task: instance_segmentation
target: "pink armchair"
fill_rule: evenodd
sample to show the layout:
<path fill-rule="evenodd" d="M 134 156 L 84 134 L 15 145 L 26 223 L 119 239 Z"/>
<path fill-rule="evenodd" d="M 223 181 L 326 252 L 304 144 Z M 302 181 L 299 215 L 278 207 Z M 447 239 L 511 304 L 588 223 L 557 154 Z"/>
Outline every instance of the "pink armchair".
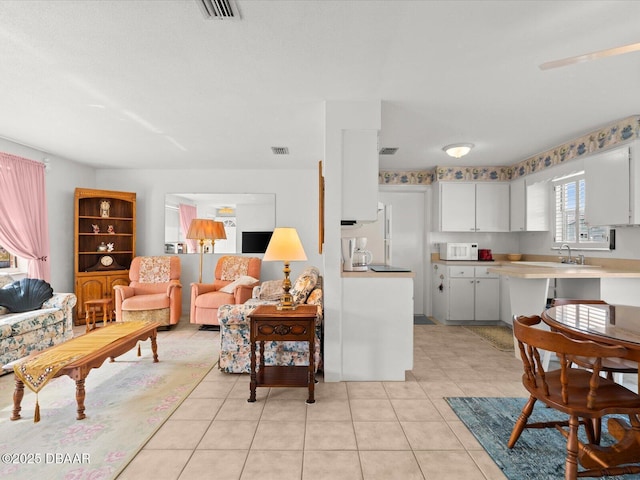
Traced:
<path fill-rule="evenodd" d="M 132 261 L 129 272 L 130 286 L 118 285 L 114 287 L 114 298 L 117 321 L 124 321 L 136 319 L 153 319 L 165 325 L 173 325 L 179 322 L 182 311 L 182 287 L 180 283 L 181 266 L 179 256 L 145 256 L 135 257 Z"/>
<path fill-rule="evenodd" d="M 223 256 L 218 261 L 214 274 L 214 282 L 210 284 L 196 283 L 191 283 L 190 322 L 196 324 L 218 326 L 218 309 L 221 305 L 230 304 L 241 304 L 251 298 L 253 287 L 259 284 L 261 268 L 261 259 L 257 257 Z M 225 286 L 228 292 L 222 291 Z M 231 288 L 226 286 L 234 283 Z M 253 277 L 254 281 L 247 277 Z"/>

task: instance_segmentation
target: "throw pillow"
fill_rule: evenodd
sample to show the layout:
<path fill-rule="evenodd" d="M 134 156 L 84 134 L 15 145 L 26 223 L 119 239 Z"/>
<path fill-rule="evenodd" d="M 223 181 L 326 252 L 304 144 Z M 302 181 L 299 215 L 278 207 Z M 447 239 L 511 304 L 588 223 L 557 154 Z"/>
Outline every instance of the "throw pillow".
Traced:
<path fill-rule="evenodd" d="M 322 288 L 315 288 L 309 295 L 306 302 L 307 304 L 316 305 L 318 310 L 318 314 L 321 318 L 323 315 L 323 310 L 322 299 L 323 293 Z"/>
<path fill-rule="evenodd" d="M 305 303 L 307 298 L 316 285 L 319 275 L 319 270 L 315 267 L 307 267 L 296 280 L 290 292 L 293 297 L 293 301 L 297 304 L 301 303 Z"/>
<path fill-rule="evenodd" d="M 240 285 L 249 285 L 258 282 L 259 280 L 247 275 L 244 275 L 239 277 L 239 278 L 220 289 L 220 291 L 227 293 L 233 294 L 236 287 Z"/>
<path fill-rule="evenodd" d="M 270 280 L 262 283 L 260 287 L 260 292 L 258 298 L 262 300 L 267 300 L 271 301 L 276 300 L 280 300 L 284 291 L 282 287 L 283 280 Z"/>

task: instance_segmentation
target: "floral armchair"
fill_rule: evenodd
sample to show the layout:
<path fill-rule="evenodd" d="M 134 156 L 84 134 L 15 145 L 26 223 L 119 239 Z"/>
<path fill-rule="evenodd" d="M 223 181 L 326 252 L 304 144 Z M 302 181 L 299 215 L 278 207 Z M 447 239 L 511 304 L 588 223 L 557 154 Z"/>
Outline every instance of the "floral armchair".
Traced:
<path fill-rule="evenodd" d="M 190 323 L 208 325 L 218 325 L 218 310 L 220 306 L 227 304 L 241 304 L 247 301 L 251 296 L 253 288 L 258 285 L 261 271 L 261 259 L 257 257 L 229 256 L 222 256 L 217 263 L 214 274 L 214 282 L 210 284 L 202 283 L 191 283 Z"/>
<path fill-rule="evenodd" d="M 179 322 L 182 311 L 182 287 L 180 282 L 181 264 L 178 256 L 140 256 L 133 259 L 129 270 L 130 286 L 118 285 L 114 287 L 114 301 L 117 321 L 122 321 L 151 318 L 165 325 L 173 325 Z"/>
<path fill-rule="evenodd" d="M 254 289 L 253 297 L 242 305 L 222 305 L 218 310 L 218 318 L 220 326 L 220 337 L 221 345 L 219 361 L 219 370 L 228 373 L 250 373 L 250 323 L 248 317 L 259 304 L 276 304 L 282 292 L 282 280 L 266 281 Z M 316 336 L 314 356 L 314 363 L 316 370 L 322 370 L 323 299 L 322 280 L 317 267 L 308 267 L 296 280 L 290 292 L 293 296 L 296 304 L 303 303 L 317 305 L 318 309 L 318 315 L 316 323 Z M 265 342 L 265 365 L 308 365 L 308 343 L 303 341 L 289 341 L 287 342 Z"/>

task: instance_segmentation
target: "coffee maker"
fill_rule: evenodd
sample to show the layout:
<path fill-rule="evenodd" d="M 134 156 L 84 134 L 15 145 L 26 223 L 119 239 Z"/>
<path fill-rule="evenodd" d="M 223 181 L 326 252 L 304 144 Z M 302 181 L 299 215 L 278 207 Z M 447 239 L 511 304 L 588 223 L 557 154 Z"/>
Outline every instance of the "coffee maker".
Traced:
<path fill-rule="evenodd" d="M 342 239 L 342 251 L 343 267 L 343 271 L 354 271 L 353 266 L 354 254 L 356 246 L 356 238 L 352 237 L 346 237 Z"/>
<path fill-rule="evenodd" d="M 365 250 L 367 243 L 367 237 L 358 237 L 354 240 L 356 240 L 355 250 L 353 254 L 353 261 L 352 265 L 354 271 L 368 271 L 368 266 L 371 262 L 373 256 L 371 251 Z"/>

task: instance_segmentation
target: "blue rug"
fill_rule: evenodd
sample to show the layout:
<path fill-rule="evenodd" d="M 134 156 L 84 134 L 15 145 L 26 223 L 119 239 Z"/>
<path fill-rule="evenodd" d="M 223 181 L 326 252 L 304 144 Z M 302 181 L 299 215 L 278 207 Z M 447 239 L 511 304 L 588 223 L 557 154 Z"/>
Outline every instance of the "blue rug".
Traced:
<path fill-rule="evenodd" d="M 500 468 L 509 480 L 547 480 L 564 478 L 564 465 L 566 457 L 566 439 L 556 429 L 525 429 L 512 450 L 508 449 L 506 445 L 514 425 L 526 401 L 524 398 L 497 398 L 451 397 L 446 400 L 461 420 Z M 546 407 L 538 401 L 530 418 L 531 422 L 556 420 L 566 418 L 562 413 Z M 606 432 L 606 420 L 603 425 L 602 445 L 611 445 L 615 440 Z M 640 479 L 640 475 L 600 477 L 605 479 L 636 480 Z M 581 442 L 586 440 L 581 432 Z"/>
<path fill-rule="evenodd" d="M 427 317 L 425 315 L 419 314 L 414 314 L 414 324 L 417 325 L 435 325 L 435 323 Z"/>

